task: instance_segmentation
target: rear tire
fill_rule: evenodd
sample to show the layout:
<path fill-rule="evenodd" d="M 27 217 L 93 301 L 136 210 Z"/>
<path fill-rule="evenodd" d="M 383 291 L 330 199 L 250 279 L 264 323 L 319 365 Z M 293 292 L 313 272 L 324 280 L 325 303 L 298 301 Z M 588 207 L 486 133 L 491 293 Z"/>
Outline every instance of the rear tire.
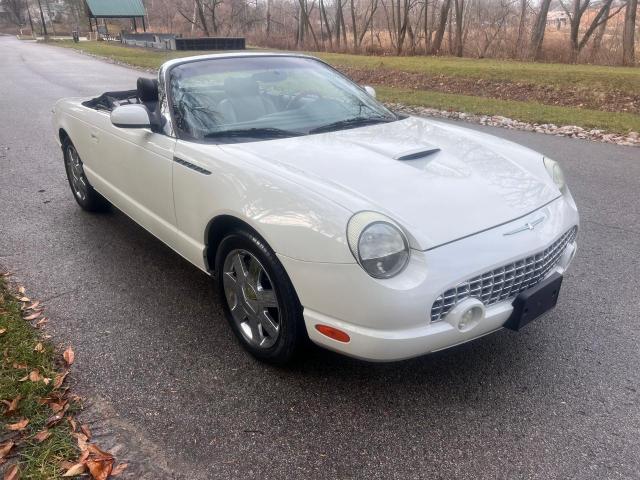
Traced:
<path fill-rule="evenodd" d="M 63 151 L 65 168 L 69 184 L 73 194 L 78 204 L 83 210 L 91 212 L 104 212 L 110 210 L 111 204 L 91 186 L 84 172 L 82 160 L 70 139 L 66 138 L 63 142 L 62 147 Z"/>
<path fill-rule="evenodd" d="M 227 235 L 220 244 L 216 257 L 216 277 L 217 289 L 223 304 L 223 309 L 231 327 L 245 349 L 257 359 L 271 364 L 282 365 L 292 360 L 306 338 L 306 331 L 302 315 L 302 309 L 294 288 L 283 267 L 272 250 L 263 240 L 253 233 L 245 230 L 236 230 Z"/>

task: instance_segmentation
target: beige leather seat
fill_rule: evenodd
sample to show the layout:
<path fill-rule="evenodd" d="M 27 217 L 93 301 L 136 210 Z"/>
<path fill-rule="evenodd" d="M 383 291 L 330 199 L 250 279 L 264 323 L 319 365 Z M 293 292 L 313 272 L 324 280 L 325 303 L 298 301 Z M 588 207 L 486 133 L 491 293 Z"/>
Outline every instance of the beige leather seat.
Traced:
<path fill-rule="evenodd" d="M 218 111 L 223 117 L 226 123 L 239 123 L 254 120 L 277 111 L 276 107 L 270 99 L 261 94 L 257 82 L 251 78 L 227 78 L 224 82 L 224 89 L 227 98 L 221 100 L 218 106 Z"/>

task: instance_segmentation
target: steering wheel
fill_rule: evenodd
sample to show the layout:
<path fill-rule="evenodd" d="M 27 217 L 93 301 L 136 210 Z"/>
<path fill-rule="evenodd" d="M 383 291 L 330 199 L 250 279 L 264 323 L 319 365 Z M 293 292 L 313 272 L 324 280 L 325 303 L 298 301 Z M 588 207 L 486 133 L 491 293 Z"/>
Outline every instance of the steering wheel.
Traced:
<path fill-rule="evenodd" d="M 285 106 L 285 110 L 290 110 L 300 102 L 303 98 L 312 96 L 318 99 L 324 98 L 322 94 L 316 90 L 304 90 L 293 97 Z"/>

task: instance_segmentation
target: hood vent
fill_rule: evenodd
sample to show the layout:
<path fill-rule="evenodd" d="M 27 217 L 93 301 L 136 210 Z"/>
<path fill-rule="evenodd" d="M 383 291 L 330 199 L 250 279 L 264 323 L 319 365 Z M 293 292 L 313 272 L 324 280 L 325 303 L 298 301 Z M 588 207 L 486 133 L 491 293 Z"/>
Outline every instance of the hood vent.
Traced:
<path fill-rule="evenodd" d="M 407 152 L 394 157 L 397 160 L 402 161 L 417 160 L 433 154 L 438 152 L 442 149 L 438 148 L 433 148 L 429 149 L 419 149 L 421 150 Z"/>

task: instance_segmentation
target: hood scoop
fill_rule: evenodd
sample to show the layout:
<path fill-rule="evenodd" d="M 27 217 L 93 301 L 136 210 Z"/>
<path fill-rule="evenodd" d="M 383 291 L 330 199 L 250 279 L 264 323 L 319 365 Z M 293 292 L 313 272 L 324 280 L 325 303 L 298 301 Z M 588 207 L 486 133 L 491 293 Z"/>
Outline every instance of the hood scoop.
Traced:
<path fill-rule="evenodd" d="M 396 160 L 403 161 L 418 160 L 438 152 L 442 149 L 438 148 L 429 148 L 427 149 L 422 149 L 414 150 L 402 153 L 393 157 Z"/>

